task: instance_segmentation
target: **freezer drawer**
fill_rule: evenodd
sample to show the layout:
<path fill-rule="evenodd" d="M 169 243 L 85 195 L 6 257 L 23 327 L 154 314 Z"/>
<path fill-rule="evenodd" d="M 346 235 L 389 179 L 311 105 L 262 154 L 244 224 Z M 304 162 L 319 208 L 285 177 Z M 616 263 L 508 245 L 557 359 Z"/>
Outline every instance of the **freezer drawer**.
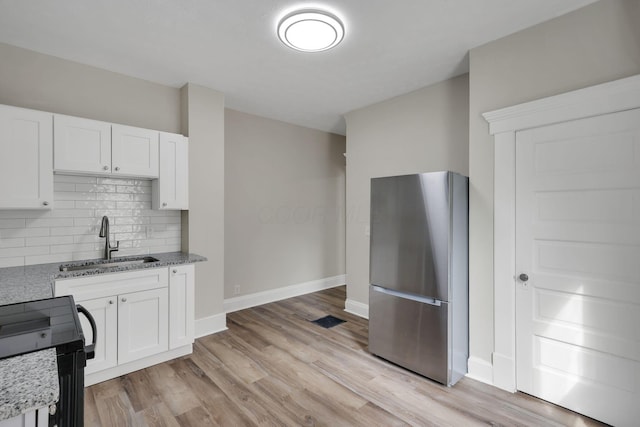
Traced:
<path fill-rule="evenodd" d="M 450 366 L 448 360 L 448 333 L 449 303 L 438 301 L 436 305 L 401 297 L 387 293 L 372 285 L 370 289 L 369 324 L 369 351 L 378 356 L 427 377 L 447 385 L 451 384 Z"/>

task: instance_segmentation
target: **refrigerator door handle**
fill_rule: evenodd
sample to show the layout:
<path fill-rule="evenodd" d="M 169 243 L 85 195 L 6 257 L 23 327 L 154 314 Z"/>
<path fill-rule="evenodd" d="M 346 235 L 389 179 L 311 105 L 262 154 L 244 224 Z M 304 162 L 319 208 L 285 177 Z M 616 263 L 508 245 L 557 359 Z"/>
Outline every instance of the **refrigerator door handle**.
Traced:
<path fill-rule="evenodd" d="M 442 303 L 442 301 L 436 299 L 425 297 L 404 293 L 381 287 L 372 284 L 372 288 L 374 291 L 401 298 L 415 301 L 435 306 L 440 307 Z"/>

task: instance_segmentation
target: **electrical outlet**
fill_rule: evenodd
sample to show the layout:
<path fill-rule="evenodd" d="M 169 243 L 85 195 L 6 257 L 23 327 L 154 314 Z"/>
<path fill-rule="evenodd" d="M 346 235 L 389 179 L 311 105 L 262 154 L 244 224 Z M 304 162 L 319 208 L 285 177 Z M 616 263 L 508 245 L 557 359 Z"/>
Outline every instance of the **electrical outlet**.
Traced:
<path fill-rule="evenodd" d="M 241 291 L 239 285 L 235 285 L 237 286 L 234 286 L 233 290 L 233 294 L 235 295 L 239 295 Z"/>

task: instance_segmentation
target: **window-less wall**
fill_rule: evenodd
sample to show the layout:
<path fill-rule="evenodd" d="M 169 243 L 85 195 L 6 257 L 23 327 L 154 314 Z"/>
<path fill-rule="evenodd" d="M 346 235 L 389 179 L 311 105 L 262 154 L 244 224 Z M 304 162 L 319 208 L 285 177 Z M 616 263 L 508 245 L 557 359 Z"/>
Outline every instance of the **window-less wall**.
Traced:
<path fill-rule="evenodd" d="M 448 170 L 468 175 L 468 76 L 465 75 L 352 112 L 347 115 L 347 207 L 346 211 L 347 231 L 347 309 L 366 316 L 368 308 L 369 263 L 369 238 L 368 234 L 370 203 L 370 179 L 374 177 Z"/>
<path fill-rule="evenodd" d="M 640 73 L 640 2 L 623 0 L 602 0 L 584 8 L 474 49 L 470 53 L 470 129 L 469 152 L 470 190 L 470 350 L 471 356 L 470 371 L 474 376 L 492 383 L 493 368 L 491 362 L 494 349 L 493 229 L 494 163 L 493 137 L 488 133 L 488 126 L 481 114 L 488 111 L 621 78 Z"/>
<path fill-rule="evenodd" d="M 225 299 L 268 291 L 288 286 L 344 275 L 344 234 L 345 140 L 343 136 L 289 124 L 227 109 L 225 117 Z"/>

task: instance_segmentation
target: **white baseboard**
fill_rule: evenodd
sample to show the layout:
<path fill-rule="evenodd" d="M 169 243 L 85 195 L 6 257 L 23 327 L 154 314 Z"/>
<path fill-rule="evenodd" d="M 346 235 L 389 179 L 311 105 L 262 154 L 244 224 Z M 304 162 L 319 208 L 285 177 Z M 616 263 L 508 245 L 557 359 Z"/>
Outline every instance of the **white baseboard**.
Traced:
<path fill-rule="evenodd" d="M 516 368 L 514 359 L 498 353 L 493 353 L 493 384 L 497 387 L 512 393 L 516 391 Z"/>
<path fill-rule="evenodd" d="M 368 304 L 364 304 L 353 300 L 347 299 L 345 302 L 345 311 L 363 318 L 368 319 L 369 317 L 369 308 Z"/>
<path fill-rule="evenodd" d="M 220 332 L 227 330 L 226 323 L 226 313 L 220 313 L 215 315 L 195 320 L 195 337 L 198 338 L 208 335 Z"/>
<path fill-rule="evenodd" d="M 488 384 L 493 385 L 493 368 L 492 364 L 484 360 L 477 357 L 471 356 L 468 360 L 468 372 L 466 376 L 475 380 Z"/>
<path fill-rule="evenodd" d="M 344 285 L 346 278 L 345 274 L 302 283 L 266 291 L 225 299 L 223 305 L 225 313 L 233 312 L 293 297 L 318 291 Z"/>

